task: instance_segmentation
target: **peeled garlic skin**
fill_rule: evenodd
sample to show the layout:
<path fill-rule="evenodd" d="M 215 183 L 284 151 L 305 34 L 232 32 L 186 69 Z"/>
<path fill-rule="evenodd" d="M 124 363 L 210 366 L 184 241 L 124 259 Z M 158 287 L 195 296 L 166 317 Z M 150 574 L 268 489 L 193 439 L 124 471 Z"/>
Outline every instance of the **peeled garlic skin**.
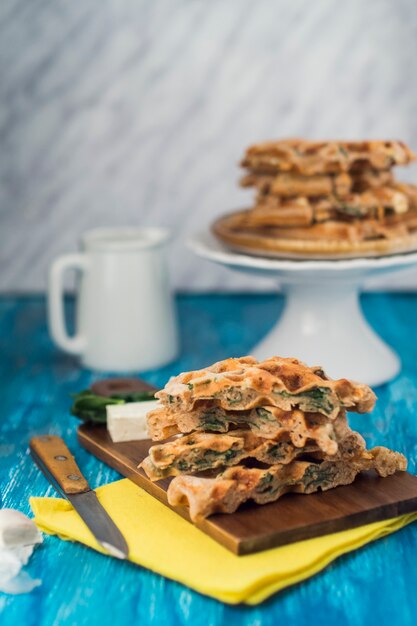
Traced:
<path fill-rule="evenodd" d="M 13 509 L 0 509 L 0 548 L 11 548 L 42 543 L 42 536 L 34 522 L 21 512 Z"/>
<path fill-rule="evenodd" d="M 42 536 L 33 521 L 22 513 L 12 509 L 2 509 L 0 512 L 0 591 L 11 594 L 28 593 L 41 584 L 40 579 L 34 579 L 26 572 L 21 568 L 27 564 L 36 544 L 42 543 Z"/>

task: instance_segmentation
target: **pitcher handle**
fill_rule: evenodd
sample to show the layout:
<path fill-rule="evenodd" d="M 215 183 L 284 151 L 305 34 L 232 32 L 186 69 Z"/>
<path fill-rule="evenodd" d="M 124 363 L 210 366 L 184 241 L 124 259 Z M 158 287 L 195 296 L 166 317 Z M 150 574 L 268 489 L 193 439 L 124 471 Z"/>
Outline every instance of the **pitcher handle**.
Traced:
<path fill-rule="evenodd" d="M 72 336 L 67 333 L 64 309 L 63 277 L 66 270 L 73 269 L 83 272 L 87 269 L 88 262 L 84 254 L 69 254 L 60 257 L 53 262 L 50 268 L 49 274 L 48 291 L 48 310 L 49 330 L 52 337 L 55 342 L 60 348 L 69 353 L 78 355 L 83 352 L 86 344 L 85 338 L 78 333 Z"/>

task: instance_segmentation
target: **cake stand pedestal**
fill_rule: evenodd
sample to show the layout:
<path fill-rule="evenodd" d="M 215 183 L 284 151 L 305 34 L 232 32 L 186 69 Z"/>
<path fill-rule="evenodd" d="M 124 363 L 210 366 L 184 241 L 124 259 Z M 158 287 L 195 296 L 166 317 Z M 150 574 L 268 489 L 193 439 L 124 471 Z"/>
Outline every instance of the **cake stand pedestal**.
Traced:
<path fill-rule="evenodd" d="M 409 268 L 417 264 L 417 252 L 373 258 L 360 258 L 340 260 L 310 260 L 276 259 L 246 255 L 228 250 L 209 233 L 203 233 L 190 238 L 188 245 L 199 256 L 236 270 L 276 279 L 286 297 L 284 311 L 274 327 L 259 344 L 253 347 L 251 354 L 260 360 L 275 355 L 296 357 L 310 365 L 322 365 L 327 373 L 334 378 L 346 377 L 374 386 L 388 382 L 400 372 L 400 360 L 393 350 L 379 337 L 364 318 L 359 301 L 360 289 L 365 279 L 377 275 Z"/>

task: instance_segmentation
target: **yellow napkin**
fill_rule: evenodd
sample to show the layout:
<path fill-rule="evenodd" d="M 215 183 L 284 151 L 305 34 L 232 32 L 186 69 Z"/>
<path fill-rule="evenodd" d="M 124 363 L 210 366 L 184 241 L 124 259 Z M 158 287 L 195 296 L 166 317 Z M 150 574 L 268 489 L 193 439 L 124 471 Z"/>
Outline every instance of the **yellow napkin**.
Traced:
<path fill-rule="evenodd" d="M 246 556 L 236 556 L 127 479 L 98 488 L 96 492 L 99 499 L 123 533 L 128 543 L 130 560 L 140 565 L 224 602 L 234 604 L 242 602 L 253 605 L 261 602 L 275 592 L 314 575 L 339 556 L 395 531 L 417 519 L 417 513 L 405 515 L 400 517 Z M 62 539 L 78 541 L 101 552 L 94 538 L 78 515 L 67 501 L 55 498 L 31 498 L 30 502 L 39 528 L 45 532 L 59 535 Z"/>

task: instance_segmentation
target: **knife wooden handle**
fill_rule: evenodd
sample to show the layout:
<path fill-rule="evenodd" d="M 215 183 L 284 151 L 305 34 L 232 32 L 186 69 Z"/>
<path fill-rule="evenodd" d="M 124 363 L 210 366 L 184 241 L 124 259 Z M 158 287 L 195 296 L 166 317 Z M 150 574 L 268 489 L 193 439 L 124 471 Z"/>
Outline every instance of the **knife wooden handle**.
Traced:
<path fill-rule="evenodd" d="M 76 463 L 74 458 L 65 443 L 60 437 L 51 435 L 44 435 L 31 438 L 29 446 L 33 457 L 41 470 L 49 480 L 57 485 L 64 494 L 76 494 L 85 492 L 90 490 L 90 486 L 82 474 Z"/>

